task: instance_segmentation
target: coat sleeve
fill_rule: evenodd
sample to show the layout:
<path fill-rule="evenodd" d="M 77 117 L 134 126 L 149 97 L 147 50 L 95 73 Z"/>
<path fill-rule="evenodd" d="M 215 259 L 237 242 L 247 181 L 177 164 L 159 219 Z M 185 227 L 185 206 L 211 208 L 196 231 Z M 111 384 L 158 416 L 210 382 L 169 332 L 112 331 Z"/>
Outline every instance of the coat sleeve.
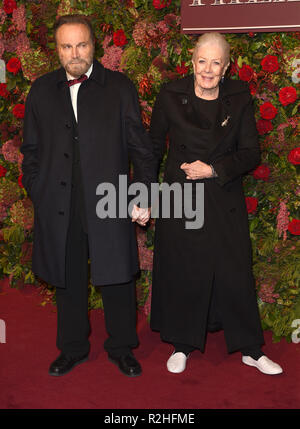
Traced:
<path fill-rule="evenodd" d="M 239 126 L 239 129 L 237 137 L 237 150 L 211 163 L 212 164 L 218 176 L 216 180 L 222 186 L 231 181 L 253 169 L 260 163 L 260 152 L 257 129 L 255 119 L 252 99 L 249 92 L 249 97 L 248 102 L 244 108 Z"/>
<path fill-rule="evenodd" d="M 150 127 L 150 135 L 152 140 L 153 150 L 156 161 L 157 169 L 158 169 L 163 157 L 166 150 L 166 137 L 169 129 L 169 125 L 165 110 L 163 106 L 164 90 L 164 86 L 158 95 L 153 109 Z"/>
<path fill-rule="evenodd" d="M 22 170 L 23 174 L 22 181 L 24 187 L 30 196 L 33 183 L 37 175 L 39 170 L 38 153 L 38 130 L 37 119 L 34 111 L 33 92 L 32 87 L 26 99 L 25 108 L 24 126 L 23 133 L 23 141 L 20 149 L 24 156 L 22 164 Z"/>
<path fill-rule="evenodd" d="M 129 97 L 126 104 L 125 123 L 129 157 L 133 164 L 134 174 L 134 182 L 140 182 L 145 184 L 150 191 L 150 184 L 156 181 L 155 162 L 150 138 L 142 123 L 137 93 L 131 80 L 129 84 L 130 88 Z"/>

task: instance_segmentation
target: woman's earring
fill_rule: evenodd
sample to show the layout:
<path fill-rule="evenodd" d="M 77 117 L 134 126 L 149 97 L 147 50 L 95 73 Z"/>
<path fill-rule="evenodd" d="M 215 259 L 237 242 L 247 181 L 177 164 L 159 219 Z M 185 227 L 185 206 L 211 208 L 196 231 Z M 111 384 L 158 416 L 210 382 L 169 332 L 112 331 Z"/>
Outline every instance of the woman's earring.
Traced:
<path fill-rule="evenodd" d="M 221 83 L 225 82 L 224 81 L 224 74 L 221 79 Z"/>

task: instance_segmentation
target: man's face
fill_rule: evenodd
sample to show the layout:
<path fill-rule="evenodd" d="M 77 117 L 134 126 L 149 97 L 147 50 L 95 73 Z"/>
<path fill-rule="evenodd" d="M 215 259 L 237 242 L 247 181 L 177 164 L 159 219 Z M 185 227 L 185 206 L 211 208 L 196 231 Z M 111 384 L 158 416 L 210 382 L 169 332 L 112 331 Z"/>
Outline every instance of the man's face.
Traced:
<path fill-rule="evenodd" d="M 64 24 L 56 31 L 56 41 L 58 54 L 61 64 L 72 77 L 77 78 L 88 71 L 93 61 L 94 50 L 94 46 L 89 29 L 83 24 Z"/>

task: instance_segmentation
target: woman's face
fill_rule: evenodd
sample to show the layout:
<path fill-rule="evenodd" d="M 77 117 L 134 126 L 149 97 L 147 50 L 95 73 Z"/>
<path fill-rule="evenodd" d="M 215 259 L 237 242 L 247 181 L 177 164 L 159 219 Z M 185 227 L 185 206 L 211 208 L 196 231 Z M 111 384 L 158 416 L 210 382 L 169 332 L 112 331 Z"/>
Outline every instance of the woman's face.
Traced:
<path fill-rule="evenodd" d="M 225 62 L 224 53 L 222 47 L 218 43 L 213 42 L 207 43 L 201 46 L 197 49 L 196 56 L 193 62 L 194 73 L 197 85 L 204 90 L 211 90 L 215 89 L 218 85 L 228 66 L 229 65 Z"/>

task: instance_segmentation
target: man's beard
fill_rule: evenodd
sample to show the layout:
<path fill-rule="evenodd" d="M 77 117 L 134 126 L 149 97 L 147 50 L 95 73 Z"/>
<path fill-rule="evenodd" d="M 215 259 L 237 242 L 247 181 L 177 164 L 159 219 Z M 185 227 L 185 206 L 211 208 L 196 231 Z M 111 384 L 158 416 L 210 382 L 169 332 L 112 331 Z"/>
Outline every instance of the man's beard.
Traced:
<path fill-rule="evenodd" d="M 73 62 L 73 61 L 65 65 L 65 68 L 69 74 L 76 78 L 80 77 L 83 74 L 87 72 L 90 67 L 91 63 L 92 62 L 88 63 L 87 61 L 83 60 L 79 60 L 78 62 Z"/>

